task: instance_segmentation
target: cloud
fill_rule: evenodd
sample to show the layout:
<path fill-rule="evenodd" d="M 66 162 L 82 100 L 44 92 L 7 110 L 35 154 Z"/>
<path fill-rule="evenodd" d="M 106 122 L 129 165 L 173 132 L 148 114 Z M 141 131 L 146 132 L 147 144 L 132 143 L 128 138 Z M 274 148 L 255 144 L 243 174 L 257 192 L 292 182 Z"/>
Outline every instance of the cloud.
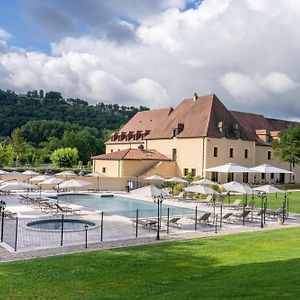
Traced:
<path fill-rule="evenodd" d="M 116 1 L 94 1 L 94 6 L 88 6 L 87 2 L 67 0 L 63 1 L 53 0 L 47 4 L 51 9 L 60 10 L 67 29 L 70 33 L 57 40 L 53 39 L 51 46 L 51 54 L 30 52 L 10 46 L 5 42 L 0 43 L 0 73 L 6 75 L 0 77 L 0 86 L 22 92 L 30 89 L 59 90 L 67 97 L 81 97 L 95 104 L 101 100 L 154 107 L 176 106 L 183 98 L 192 97 L 194 91 L 199 94 L 216 93 L 228 108 L 262 113 L 275 117 L 298 118 L 300 111 L 299 95 L 300 69 L 299 45 L 300 7 L 292 0 L 278 0 L 275 6 L 272 0 L 206 0 L 194 8 L 185 10 L 188 1 Z M 84 34 L 78 35 L 77 26 L 89 28 Z M 45 6 L 44 1 L 30 0 L 25 2 Z M 76 34 L 71 34 L 74 27 Z"/>
<path fill-rule="evenodd" d="M 54 0 L 50 1 L 28 0 L 21 0 L 22 6 L 22 10 L 28 21 L 39 30 L 40 34 L 46 34 L 55 39 L 62 38 L 65 34 L 74 36 L 83 33 L 120 42 L 130 41 L 134 40 L 134 35 L 129 27 L 124 25 L 123 21 L 132 21 L 136 24 L 171 7 L 175 7 L 183 9 L 190 0 L 167 0 L 163 1 L 159 0 L 129 0 L 125 1 L 121 0 L 112 0 L 108 1 L 98 0 L 91 1 L 73 0 Z"/>
<path fill-rule="evenodd" d="M 0 39 L 7 40 L 12 38 L 13 36 L 5 30 L 2 28 L 0 28 Z"/>
<path fill-rule="evenodd" d="M 263 86 L 267 89 L 276 94 L 282 94 L 290 90 L 294 89 L 298 87 L 298 84 L 296 83 L 292 80 L 285 74 L 280 72 L 272 72 L 265 76 L 262 80 L 262 86 Z"/>
<path fill-rule="evenodd" d="M 230 94 L 236 98 L 239 98 L 244 99 L 242 98 L 250 99 L 254 97 L 261 95 L 261 91 L 254 79 L 249 76 L 242 74 L 234 72 L 230 72 L 224 75 L 221 79 L 221 83 Z"/>

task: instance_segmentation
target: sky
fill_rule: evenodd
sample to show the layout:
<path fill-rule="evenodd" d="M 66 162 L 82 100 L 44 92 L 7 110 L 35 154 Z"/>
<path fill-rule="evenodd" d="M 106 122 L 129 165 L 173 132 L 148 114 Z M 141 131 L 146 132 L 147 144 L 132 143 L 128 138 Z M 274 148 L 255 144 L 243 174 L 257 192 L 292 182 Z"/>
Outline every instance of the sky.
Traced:
<path fill-rule="evenodd" d="M 50 1 L 34 0 L 0 0 L 0 90 L 10 89 L 20 93 L 35 89 L 60 91 L 66 97 L 79 97 L 94 105 L 100 101 L 138 106 L 145 105 L 153 108 L 174 107 L 184 99 L 192 97 L 195 92 L 202 95 L 215 93 L 218 97 L 229 109 L 263 114 L 270 117 L 300 120 L 300 54 L 300 0 L 204 0 L 200 1 L 186 0 L 54 0 Z"/>

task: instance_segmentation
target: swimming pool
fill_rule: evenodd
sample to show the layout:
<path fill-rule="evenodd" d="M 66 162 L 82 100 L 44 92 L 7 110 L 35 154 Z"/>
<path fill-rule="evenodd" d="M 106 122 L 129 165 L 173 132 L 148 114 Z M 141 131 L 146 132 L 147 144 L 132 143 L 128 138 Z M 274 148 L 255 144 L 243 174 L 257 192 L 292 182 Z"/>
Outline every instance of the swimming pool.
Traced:
<path fill-rule="evenodd" d="M 72 204 L 76 204 L 93 210 L 102 211 L 107 214 L 115 214 L 131 218 L 134 218 L 136 214 L 136 210 L 139 210 L 139 217 L 157 217 L 157 204 L 151 202 L 113 195 L 102 197 L 99 195 L 74 194 L 76 195 L 59 195 L 59 201 L 61 201 Z M 162 216 L 167 216 L 167 210 L 169 207 L 171 216 L 177 215 L 181 215 L 194 214 L 194 209 L 184 208 L 162 204 Z"/>
<path fill-rule="evenodd" d="M 59 232 L 62 228 L 62 219 L 50 219 L 46 220 L 42 220 L 34 221 L 28 223 L 27 226 L 32 229 L 45 230 L 54 231 L 59 230 Z M 88 221 L 84 220 L 69 219 L 65 219 L 63 222 L 63 230 L 66 231 L 76 231 L 85 230 L 85 226 L 88 226 L 88 228 L 94 228 L 96 224 L 93 222 Z"/>

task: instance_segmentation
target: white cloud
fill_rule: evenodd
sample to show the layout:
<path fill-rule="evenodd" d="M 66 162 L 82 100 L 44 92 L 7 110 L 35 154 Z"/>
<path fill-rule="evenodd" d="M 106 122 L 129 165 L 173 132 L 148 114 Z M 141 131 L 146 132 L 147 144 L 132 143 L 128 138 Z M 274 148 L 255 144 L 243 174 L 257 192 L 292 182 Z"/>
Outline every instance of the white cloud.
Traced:
<path fill-rule="evenodd" d="M 278 0 L 275 5 L 273 0 L 205 0 L 198 8 L 185 11 L 179 10 L 186 4 L 184 0 L 169 0 L 164 9 L 159 8 L 151 13 L 144 13 L 142 5 L 138 6 L 132 14 L 141 23 L 136 29 L 125 22 L 121 23 L 130 30 L 135 37 L 132 42 L 118 43 L 91 35 L 76 37 L 66 37 L 60 41 L 52 44 L 51 55 L 15 49 L 5 43 L 0 44 L 0 74 L 7 74 L 0 77 L 0 88 L 11 88 L 21 92 L 34 88 L 41 88 L 47 90 L 59 90 L 67 97 L 82 97 L 93 103 L 103 100 L 128 104 L 145 105 L 152 107 L 174 106 L 185 97 L 191 97 L 196 90 L 199 94 L 215 92 L 228 108 L 271 114 L 274 116 L 293 117 L 300 114 L 300 106 L 298 102 L 300 75 L 299 65 L 300 25 L 300 6 L 292 0 Z M 124 12 L 129 11 L 130 5 L 124 5 Z M 155 2 L 159 7 L 162 1 Z M 117 1 L 111 2 L 116 5 Z"/>
<path fill-rule="evenodd" d="M 262 80 L 262 86 L 274 93 L 277 94 L 282 94 L 290 90 L 297 88 L 298 84 L 296 83 L 292 80 L 285 74 L 280 72 L 272 72 L 265 76 Z"/>
<path fill-rule="evenodd" d="M 222 84 L 229 93 L 236 98 L 242 98 L 250 99 L 256 96 L 259 96 L 261 93 L 260 89 L 254 79 L 249 76 L 242 74 L 234 72 L 230 72 L 221 78 L 221 82 Z"/>
<path fill-rule="evenodd" d="M 7 40 L 13 37 L 12 35 L 2 28 L 0 28 L 0 39 Z"/>

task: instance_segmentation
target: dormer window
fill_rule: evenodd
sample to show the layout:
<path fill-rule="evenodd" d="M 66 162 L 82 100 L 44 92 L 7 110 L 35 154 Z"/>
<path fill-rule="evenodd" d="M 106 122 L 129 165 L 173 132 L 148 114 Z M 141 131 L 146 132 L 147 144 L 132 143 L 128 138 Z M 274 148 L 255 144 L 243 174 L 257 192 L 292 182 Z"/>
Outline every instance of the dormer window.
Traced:
<path fill-rule="evenodd" d="M 182 132 L 184 128 L 184 124 L 182 123 L 178 123 L 178 125 L 175 129 L 174 127 L 172 131 L 172 135 L 173 139 L 175 137 Z"/>
<path fill-rule="evenodd" d="M 221 121 L 219 122 L 218 122 L 217 126 L 220 131 L 221 135 L 222 138 L 226 138 L 226 129 L 223 122 Z"/>

